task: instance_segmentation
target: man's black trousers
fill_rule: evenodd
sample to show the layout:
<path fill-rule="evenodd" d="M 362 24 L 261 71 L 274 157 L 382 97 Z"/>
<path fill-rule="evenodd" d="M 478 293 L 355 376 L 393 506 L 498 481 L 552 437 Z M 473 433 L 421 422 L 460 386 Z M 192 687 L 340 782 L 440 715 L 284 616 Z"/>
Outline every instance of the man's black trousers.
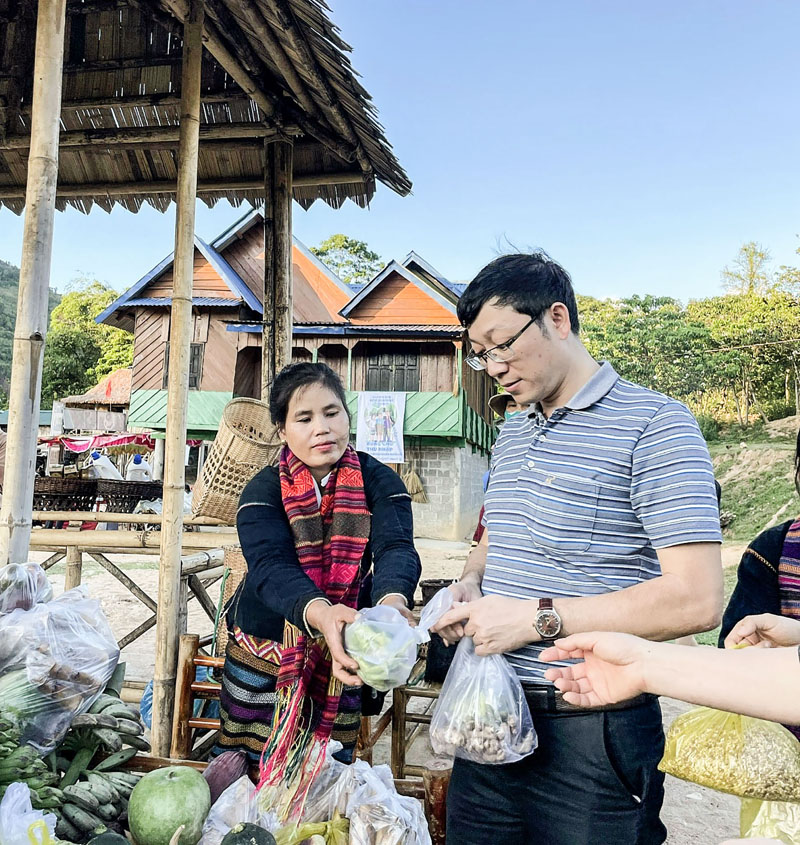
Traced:
<path fill-rule="evenodd" d="M 539 742 L 536 752 L 519 762 L 505 765 L 481 765 L 456 758 L 447 798 L 447 845 L 658 845 L 666 841 L 666 830 L 659 818 L 663 797 L 663 774 L 656 769 L 665 745 L 658 699 L 648 698 L 643 704 L 625 709 L 581 712 L 533 712 L 533 719 Z"/>

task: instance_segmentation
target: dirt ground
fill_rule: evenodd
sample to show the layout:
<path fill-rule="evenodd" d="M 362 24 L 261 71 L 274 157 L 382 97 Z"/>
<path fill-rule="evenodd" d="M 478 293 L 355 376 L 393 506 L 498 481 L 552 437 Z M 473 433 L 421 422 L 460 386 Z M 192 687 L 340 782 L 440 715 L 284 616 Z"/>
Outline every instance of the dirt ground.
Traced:
<path fill-rule="evenodd" d="M 662 817 L 668 829 L 670 845 L 716 845 L 728 838 L 738 835 L 739 802 L 736 798 L 709 790 L 668 776 Z M 88 588 L 91 596 L 98 598 L 115 634 L 120 637 L 146 620 L 151 614 L 125 587 L 94 563 L 84 563 L 83 582 Z M 423 579 L 454 578 L 459 575 L 469 546 L 464 543 L 417 539 L 417 547 L 423 562 Z M 122 658 L 127 664 L 127 678 L 144 681 L 152 678 L 156 631 L 152 630 L 123 650 Z M 155 598 L 157 591 L 157 557 L 110 556 L 146 593 Z M 436 758 L 423 731 L 410 750 L 407 762 L 430 765 Z M 211 632 L 213 626 L 197 602 L 190 602 L 188 630 L 202 635 Z M 689 710 L 688 705 L 669 699 L 662 699 L 665 729 L 679 713 Z M 727 543 L 723 548 L 723 565 L 736 566 L 745 546 Z M 63 563 L 51 569 L 49 573 L 57 593 L 63 589 Z M 389 761 L 389 742 L 384 739 L 375 749 L 374 763 Z M 416 709 L 424 708 L 424 700 L 416 699 L 411 705 Z M 34 554 L 32 559 L 43 560 L 47 554 Z M 216 589 L 212 587 L 209 594 L 216 600 Z"/>

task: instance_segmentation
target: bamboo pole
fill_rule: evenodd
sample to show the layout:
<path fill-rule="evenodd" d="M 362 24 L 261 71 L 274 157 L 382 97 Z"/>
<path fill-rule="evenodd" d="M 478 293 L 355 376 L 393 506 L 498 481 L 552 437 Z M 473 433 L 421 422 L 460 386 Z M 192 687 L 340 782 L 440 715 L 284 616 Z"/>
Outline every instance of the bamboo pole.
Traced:
<path fill-rule="evenodd" d="M 66 551 L 66 568 L 64 588 L 65 591 L 72 589 L 80 585 L 82 577 L 82 563 L 83 553 L 78 547 L 69 547 Z"/>
<path fill-rule="evenodd" d="M 180 596 L 181 545 L 185 479 L 184 459 L 187 424 L 189 359 L 192 326 L 191 321 L 195 212 L 199 140 L 202 43 L 204 12 L 201 0 L 190 0 L 188 17 L 184 24 L 183 58 L 181 88 L 182 96 L 180 126 L 181 131 L 178 172 L 174 275 L 171 314 L 171 349 L 168 380 L 169 401 L 165 445 L 163 515 L 160 558 L 152 730 L 153 755 L 163 756 L 169 753 L 177 663 Z"/>
<path fill-rule="evenodd" d="M 265 402 L 276 373 L 291 360 L 292 326 L 292 229 L 291 210 L 293 183 L 293 148 L 291 140 L 268 141 L 265 146 L 265 179 L 264 184 L 265 200 L 264 217 L 265 249 L 262 348 L 262 382 L 261 397 Z"/>
<path fill-rule="evenodd" d="M 154 514 L 117 513 L 109 511 L 34 511 L 32 515 L 34 521 L 56 521 L 87 522 L 152 525 L 161 525 L 163 520 L 162 515 Z M 184 525 L 217 527 L 223 530 L 230 527 L 232 532 L 236 530 L 224 520 L 201 515 L 192 515 L 184 517 Z"/>
<path fill-rule="evenodd" d="M 38 5 L 34 71 L 31 144 L 27 176 L 26 205 L 9 396 L 9 419 L 3 503 L 0 512 L 0 565 L 8 562 L 22 563 L 27 560 L 30 536 L 43 355 L 48 315 L 48 300 L 58 165 L 58 147 L 66 0 L 40 0 Z"/>

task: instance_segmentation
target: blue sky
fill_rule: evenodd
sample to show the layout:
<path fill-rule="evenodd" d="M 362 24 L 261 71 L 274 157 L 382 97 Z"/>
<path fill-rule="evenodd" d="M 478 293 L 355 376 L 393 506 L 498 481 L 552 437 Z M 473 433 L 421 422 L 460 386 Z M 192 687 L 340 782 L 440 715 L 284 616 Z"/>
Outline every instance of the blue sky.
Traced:
<path fill-rule="evenodd" d="M 337 212 L 318 202 L 307 213 L 295 205 L 294 233 L 310 246 L 338 231 L 366 241 L 387 260 L 415 249 L 452 280 L 467 280 L 508 244 L 543 247 L 568 268 L 579 292 L 599 296 L 623 296 L 647 292 L 686 298 L 719 294 L 719 271 L 748 239 L 769 247 L 777 264 L 799 263 L 800 195 L 797 34 L 800 29 L 800 5 L 795 2 L 722 0 L 656 2 L 460 0 L 329 0 L 333 18 L 354 50 L 352 61 L 374 98 L 388 136 L 414 184 L 412 197 L 400 198 L 381 186 L 368 212 L 349 203 Z M 88 217 L 72 210 L 56 216 L 52 283 L 61 290 L 74 275 L 89 274 L 124 290 L 172 249 L 174 213 L 161 214 L 148 207 L 137 215 L 118 209 L 110 215 L 96 208 Z M 0 213 L 0 258 L 19 263 L 22 220 L 4 209 Z M 213 211 L 198 203 L 197 232 L 211 238 L 241 213 L 222 202 Z"/>

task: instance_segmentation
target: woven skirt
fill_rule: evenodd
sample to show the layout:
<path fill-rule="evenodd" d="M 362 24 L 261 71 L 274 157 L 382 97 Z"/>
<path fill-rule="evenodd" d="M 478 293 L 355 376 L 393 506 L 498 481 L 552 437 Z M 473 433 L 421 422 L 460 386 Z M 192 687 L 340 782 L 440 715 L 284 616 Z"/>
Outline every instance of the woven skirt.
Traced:
<path fill-rule="evenodd" d="M 217 745 L 212 752 L 215 756 L 225 751 L 246 751 L 251 764 L 258 764 L 265 744 L 269 738 L 276 699 L 275 691 L 279 669 L 280 649 L 277 643 L 271 649 L 267 640 L 258 642 L 258 655 L 254 653 L 255 648 L 244 648 L 232 634 L 228 641 L 221 685 L 220 702 L 221 729 Z M 361 713 L 361 688 L 344 686 L 331 738 L 342 743 L 343 751 L 335 756 L 344 762 L 352 759 L 358 737 Z"/>

